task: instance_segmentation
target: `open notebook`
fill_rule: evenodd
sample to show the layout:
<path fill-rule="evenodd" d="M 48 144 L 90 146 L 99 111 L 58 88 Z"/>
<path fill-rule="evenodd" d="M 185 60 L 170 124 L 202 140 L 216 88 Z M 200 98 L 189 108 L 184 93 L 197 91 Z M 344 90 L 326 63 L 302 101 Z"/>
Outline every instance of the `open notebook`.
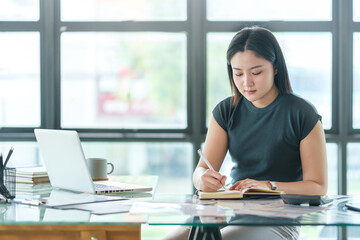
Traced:
<path fill-rule="evenodd" d="M 204 192 L 200 191 L 198 192 L 199 198 L 200 199 L 240 199 L 250 197 L 280 197 L 283 192 L 281 191 L 252 188 L 248 188 L 240 191 L 225 189 L 227 190 L 219 190 L 215 192 Z"/>
<path fill-rule="evenodd" d="M 135 184 L 128 184 L 117 182 L 105 181 L 101 181 L 94 183 L 92 180 L 83 151 L 79 136 L 76 131 L 64 130 L 34 129 L 35 134 L 43 161 L 49 176 L 50 182 L 53 187 L 75 191 L 100 194 L 118 192 L 143 192 L 152 191 L 151 187 L 137 185 Z"/>

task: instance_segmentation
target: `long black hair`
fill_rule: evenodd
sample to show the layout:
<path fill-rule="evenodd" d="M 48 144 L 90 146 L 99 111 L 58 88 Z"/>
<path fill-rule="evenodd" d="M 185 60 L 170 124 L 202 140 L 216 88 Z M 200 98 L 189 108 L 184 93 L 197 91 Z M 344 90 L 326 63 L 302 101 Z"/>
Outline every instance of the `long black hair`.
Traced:
<path fill-rule="evenodd" d="M 285 93 L 292 92 L 292 90 L 286 65 L 284 57 L 282 51 L 278 42 L 275 37 L 271 31 L 262 27 L 255 26 L 244 28 L 237 33 L 233 38 L 230 43 L 227 52 L 227 66 L 228 74 L 233 94 L 233 106 L 241 98 L 241 94 L 234 83 L 232 66 L 230 62 L 232 57 L 238 52 L 243 52 L 246 50 L 250 50 L 254 52 L 257 56 L 265 59 L 271 63 L 276 71 L 274 82 L 280 93 Z"/>

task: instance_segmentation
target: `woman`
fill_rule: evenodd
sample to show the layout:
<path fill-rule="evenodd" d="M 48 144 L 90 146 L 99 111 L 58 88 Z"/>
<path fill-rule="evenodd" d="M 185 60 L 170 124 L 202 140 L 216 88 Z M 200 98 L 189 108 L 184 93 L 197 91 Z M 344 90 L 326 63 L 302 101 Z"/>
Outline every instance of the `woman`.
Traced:
<path fill-rule="evenodd" d="M 269 30 L 259 27 L 251 27 L 243 29 L 235 35 L 230 44 L 227 53 L 227 69 L 233 95 L 220 102 L 214 109 L 210 122 L 203 150 L 204 154 L 208 159 L 215 171 L 210 170 L 204 161 L 200 160 L 193 174 L 193 184 L 199 191 L 216 191 L 225 184 L 226 177 L 218 172 L 228 150 L 234 164 L 231 171 L 232 183 L 231 190 L 238 190 L 249 188 L 275 189 L 290 194 L 325 195 L 327 191 L 327 169 L 325 137 L 321 122 L 321 117 L 310 103 L 292 93 L 286 65 L 281 49 L 275 37 Z M 262 232 L 257 229 L 235 227 L 226 227 L 221 230 L 224 239 L 245 239 L 255 233 L 261 240 L 261 235 L 277 239 L 296 238 L 296 228 L 287 227 L 263 228 Z"/>

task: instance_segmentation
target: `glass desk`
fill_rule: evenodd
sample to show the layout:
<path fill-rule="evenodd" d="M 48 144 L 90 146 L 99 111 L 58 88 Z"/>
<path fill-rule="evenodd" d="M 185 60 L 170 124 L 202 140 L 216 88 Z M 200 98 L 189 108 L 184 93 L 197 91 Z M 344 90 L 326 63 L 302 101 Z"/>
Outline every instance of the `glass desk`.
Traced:
<path fill-rule="evenodd" d="M 353 199 L 349 196 L 332 196 L 334 202 L 325 208 L 318 208 L 303 216 L 289 215 L 283 217 L 277 213 L 282 211 L 278 204 L 282 204 L 281 199 L 265 200 L 250 200 L 200 201 L 192 195 L 174 194 L 152 194 L 148 196 L 132 194 L 123 194 L 130 199 L 116 202 L 123 205 L 127 201 L 131 201 L 132 206 L 130 212 L 100 215 L 85 211 L 72 209 L 68 210 L 49 208 L 42 206 L 31 206 L 13 203 L 0 203 L 0 239 L 111 239 L 141 239 L 141 224 L 156 225 L 180 225 L 192 227 L 192 239 L 199 239 L 204 233 L 213 235 L 220 239 L 219 232 L 219 227 L 228 225 L 251 226 L 276 226 L 285 225 L 302 226 L 306 225 L 321 226 L 360 226 L 360 212 L 348 210 L 345 206 L 346 202 Z M 265 206 L 269 203 L 275 204 L 273 209 L 277 214 L 267 212 L 262 208 L 263 213 L 255 208 L 260 205 Z M 132 211 L 136 205 L 149 207 L 154 209 L 151 204 L 158 204 L 159 208 L 152 212 L 143 207 L 143 212 Z M 232 205 L 232 203 L 239 204 L 241 205 Z M 245 210 L 253 209 L 249 212 Z"/>
<path fill-rule="evenodd" d="M 29 240 L 34 239 L 85 239 L 89 240 L 116 239 L 141 239 L 141 225 L 147 222 L 148 216 L 144 215 L 132 215 L 127 212 L 123 213 L 102 215 L 93 214 L 87 211 L 70 209 L 66 210 L 45 207 L 41 205 L 37 206 L 33 206 L 11 202 L 11 203 L 0 202 L 0 239 L 25 239 Z M 157 176 L 111 176 L 110 180 L 149 186 L 153 187 L 153 191 L 144 193 L 125 193 L 116 195 L 130 200 L 116 201 L 119 203 L 136 200 L 140 201 L 149 200 L 153 198 L 158 178 Z M 50 197 L 51 191 L 45 191 L 40 194 L 34 195 L 37 197 Z M 35 197 L 28 194 L 28 198 Z"/>
<path fill-rule="evenodd" d="M 189 239 L 203 239 L 204 235 L 213 236 L 213 239 L 221 239 L 219 228 L 231 225 L 246 226 L 313 226 L 342 227 L 341 231 L 338 235 L 339 239 L 346 239 L 344 232 L 348 229 L 360 233 L 360 212 L 350 210 L 344 205 L 350 201 L 356 201 L 360 203 L 360 196 L 354 197 L 350 196 L 339 195 L 328 197 L 334 200 L 329 204 L 320 207 L 302 206 L 283 204 L 281 199 L 265 200 L 229 200 L 215 201 L 217 206 L 223 206 L 225 202 L 236 201 L 242 203 L 242 206 L 237 206 L 238 210 L 227 212 L 222 216 L 189 216 L 184 215 L 172 216 L 150 215 L 147 224 L 152 225 L 177 225 L 192 226 Z M 155 200 L 161 202 L 166 202 L 166 198 L 171 202 L 176 202 L 176 197 L 168 195 L 155 195 Z M 259 207 L 264 210 L 258 212 L 259 208 L 253 205 L 258 204 L 263 205 L 267 201 L 275 205 L 275 209 L 271 209 L 268 213 L 264 207 Z M 297 213 L 291 214 L 291 210 L 301 208 L 303 210 L 314 208 L 301 216 L 296 217 Z M 283 206 L 291 208 L 290 213 L 287 217 L 281 217 L 279 213 L 284 212 L 290 212 L 286 209 L 276 209 L 276 207 L 281 208 L 277 202 L 281 202 Z M 190 202 L 192 197 L 194 203 L 197 201 L 194 196 L 188 195 L 186 201 Z M 246 205 L 250 204 L 250 211 L 246 211 Z M 185 196 L 180 196 L 179 199 L 186 200 Z"/>

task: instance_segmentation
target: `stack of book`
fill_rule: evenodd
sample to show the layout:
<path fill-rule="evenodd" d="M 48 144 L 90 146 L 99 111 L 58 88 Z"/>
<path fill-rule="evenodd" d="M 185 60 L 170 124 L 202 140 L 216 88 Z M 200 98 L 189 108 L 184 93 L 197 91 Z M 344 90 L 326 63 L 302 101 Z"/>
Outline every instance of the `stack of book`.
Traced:
<path fill-rule="evenodd" d="M 45 167 L 25 167 L 23 168 L 16 168 L 16 195 L 39 194 L 47 192 L 49 192 L 52 188 L 50 184 L 49 178 L 46 170 Z"/>

